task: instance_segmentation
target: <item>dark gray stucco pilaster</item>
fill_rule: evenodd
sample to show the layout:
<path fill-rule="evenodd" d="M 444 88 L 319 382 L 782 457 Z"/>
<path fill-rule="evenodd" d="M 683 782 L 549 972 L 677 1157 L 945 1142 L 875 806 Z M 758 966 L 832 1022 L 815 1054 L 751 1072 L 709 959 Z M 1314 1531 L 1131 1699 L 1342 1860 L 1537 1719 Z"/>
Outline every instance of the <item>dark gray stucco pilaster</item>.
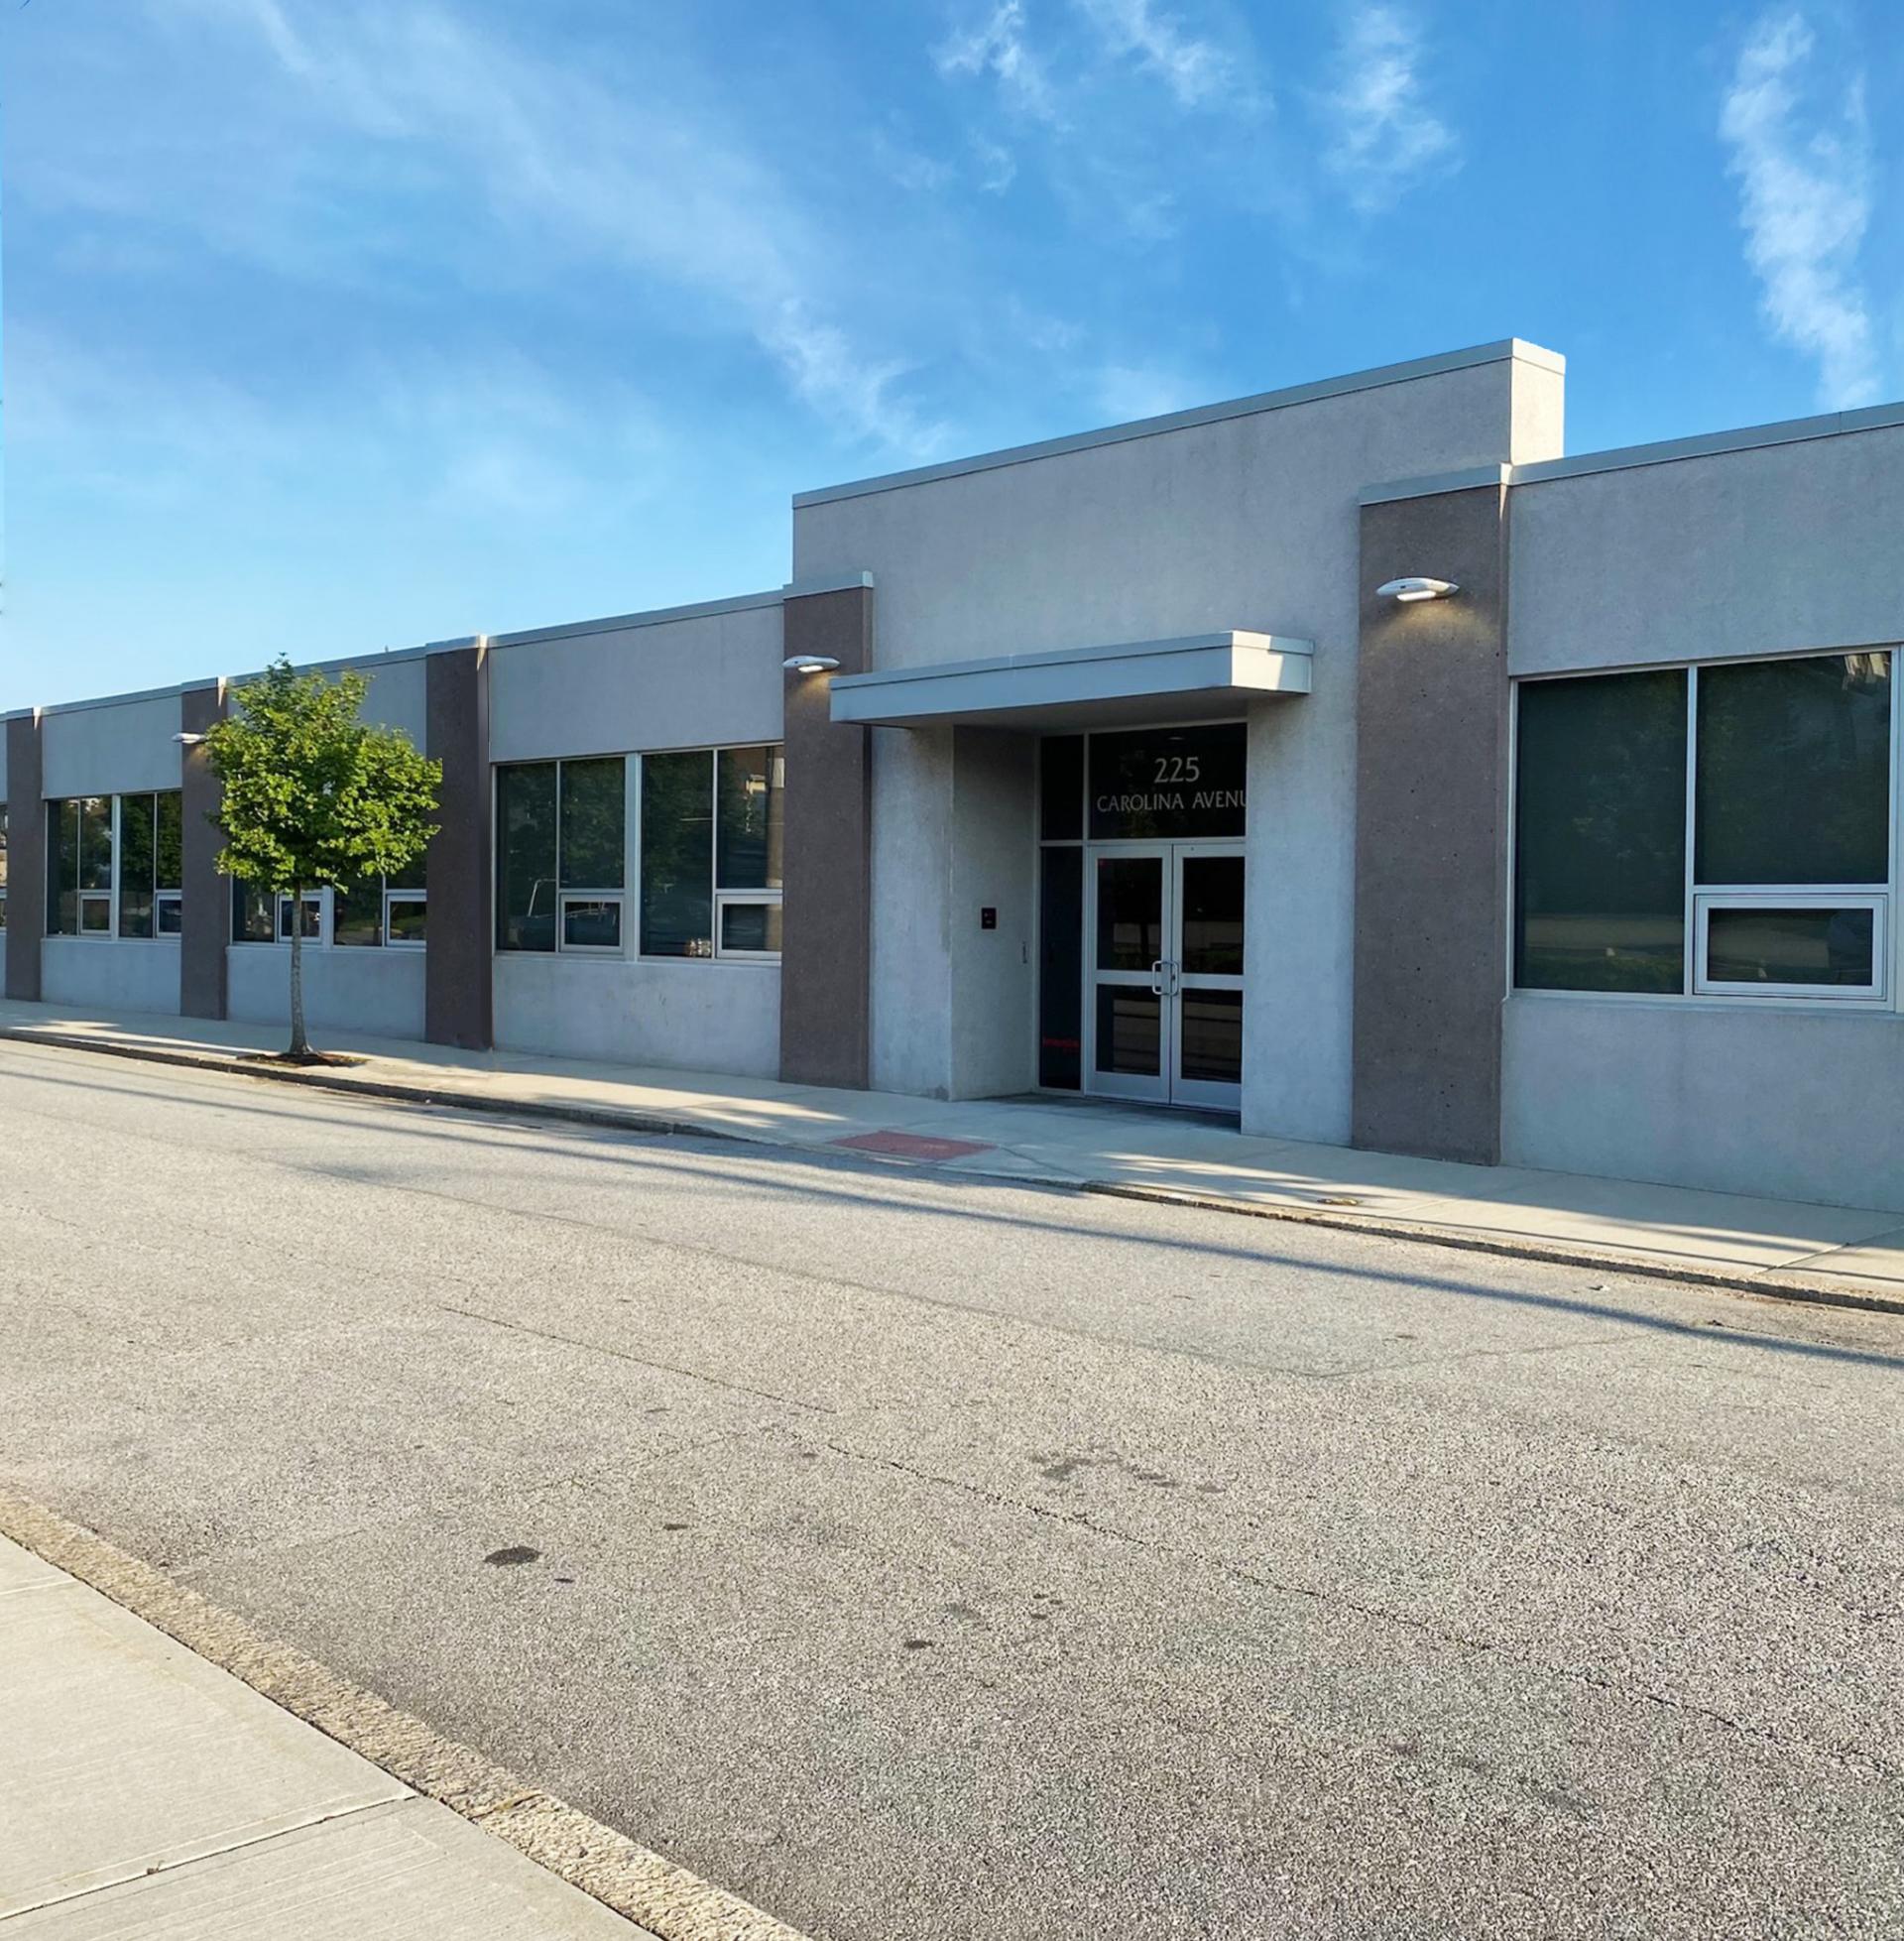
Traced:
<path fill-rule="evenodd" d="M 46 813 L 43 801 L 43 771 L 39 716 L 29 713 L 6 721 L 9 877 L 5 941 L 5 995 L 10 1000 L 37 1001 L 41 998 L 41 945 L 46 917 Z"/>
<path fill-rule="evenodd" d="M 182 1016 L 218 1020 L 227 1016 L 227 946 L 231 935 L 232 902 L 230 882 L 216 868 L 223 837 L 216 820 L 221 803 L 221 789 L 204 747 L 187 745 L 182 748 L 181 794 L 180 1009 Z M 186 734 L 202 734 L 225 716 L 227 705 L 223 681 L 188 691 L 180 696 L 180 730 Z"/>
<path fill-rule="evenodd" d="M 429 1042 L 486 1050 L 493 1042 L 490 896 L 489 667 L 485 644 L 430 654 L 426 662 L 426 754 L 443 764 L 436 831 L 425 858 L 428 907 L 425 960 L 425 1037 Z"/>
<path fill-rule="evenodd" d="M 779 1075 L 790 1082 L 863 1089 L 870 1077 L 870 847 L 871 813 L 870 731 L 831 722 L 828 675 L 787 673 L 784 712 L 785 785 Z M 872 660 L 873 592 L 868 586 L 788 598 L 783 605 L 784 653 L 834 658 L 841 675 L 866 671 Z"/>
<path fill-rule="evenodd" d="M 1365 506 L 1361 526 L 1361 632 L 1358 714 L 1353 1139 L 1359 1147 L 1485 1163 L 1498 1162 L 1500 1147 L 1501 1009 L 1504 978 L 1508 690 L 1505 642 L 1505 491 L 1492 486 Z M 1412 574 L 1458 581 L 1456 597 L 1405 606 L 1375 595 L 1378 584 Z"/>

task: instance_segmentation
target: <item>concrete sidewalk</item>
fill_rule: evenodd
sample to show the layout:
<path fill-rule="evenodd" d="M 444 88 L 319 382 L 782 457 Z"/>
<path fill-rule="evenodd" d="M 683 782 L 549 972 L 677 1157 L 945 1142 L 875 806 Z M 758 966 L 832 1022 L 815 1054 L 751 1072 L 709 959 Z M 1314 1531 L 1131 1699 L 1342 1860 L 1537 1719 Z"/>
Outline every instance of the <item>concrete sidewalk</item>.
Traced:
<path fill-rule="evenodd" d="M 221 1937 L 221 1941 L 641 1941 L 650 1934 L 440 1803 L 413 1789 L 76 1579 L 0 1537 L 0 1925 L 9 1941 L 89 1941 L 156 1933 Z"/>
<path fill-rule="evenodd" d="M 246 1062 L 248 1053 L 282 1048 L 285 1029 L 129 1014 L 106 1016 L 46 1005 L 0 1002 L 0 1036 L 226 1070 L 246 1070 L 337 1090 L 858 1154 L 962 1173 L 1191 1202 L 1272 1217 L 1304 1219 L 1487 1249 L 1705 1279 L 1757 1290 L 1904 1309 L 1904 1167 L 1896 1206 L 1886 1209 L 1804 1204 L 1513 1167 L 1481 1167 L 1244 1135 L 1207 1118 L 1101 1102 L 1035 1098 L 961 1103 L 503 1052 L 477 1052 L 320 1031 L 325 1047 L 362 1056 L 364 1064 L 299 1073 Z"/>

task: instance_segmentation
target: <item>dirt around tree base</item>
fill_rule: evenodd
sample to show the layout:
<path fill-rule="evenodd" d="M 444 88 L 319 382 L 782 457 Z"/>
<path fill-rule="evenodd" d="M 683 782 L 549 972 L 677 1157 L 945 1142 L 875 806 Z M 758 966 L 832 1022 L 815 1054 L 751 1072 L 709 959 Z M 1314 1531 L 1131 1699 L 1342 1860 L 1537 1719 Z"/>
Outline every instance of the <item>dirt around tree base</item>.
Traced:
<path fill-rule="evenodd" d="M 240 1061 L 266 1063 L 294 1068 L 342 1067 L 353 1067 L 365 1064 L 368 1060 L 361 1056 L 329 1052 L 313 1051 L 300 1055 L 295 1055 L 288 1052 L 253 1052 L 240 1054 Z"/>

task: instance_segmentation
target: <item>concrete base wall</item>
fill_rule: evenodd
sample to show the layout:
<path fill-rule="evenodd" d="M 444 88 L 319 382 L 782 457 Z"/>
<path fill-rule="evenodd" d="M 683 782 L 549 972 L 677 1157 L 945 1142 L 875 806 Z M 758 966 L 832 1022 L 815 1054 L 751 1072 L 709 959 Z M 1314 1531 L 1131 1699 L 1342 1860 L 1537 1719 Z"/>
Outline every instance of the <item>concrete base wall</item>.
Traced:
<path fill-rule="evenodd" d="M 872 741 L 871 1086 L 877 1090 L 944 1098 L 950 1086 L 950 833 L 952 794 L 952 730 L 875 729 Z"/>
<path fill-rule="evenodd" d="M 312 1031 L 347 1031 L 374 1036 L 422 1039 L 425 1026 L 425 953 L 416 949 L 307 949 L 302 957 L 306 1026 Z M 262 1023 L 289 1022 L 289 946 L 241 943 L 228 947 L 228 1016 L 235 1021 Z"/>
<path fill-rule="evenodd" d="M 1904 1016 L 1517 994 L 1504 1008 L 1503 1159 L 1517 1164 L 1789 1199 L 1904 1211 L 1904 1152 L 1899 1102 L 1904 1099 Z"/>
<path fill-rule="evenodd" d="M 180 1007 L 180 950 L 177 941 L 104 939 L 93 937 L 52 936 L 42 939 L 41 998 L 48 1003 L 103 1010 L 178 1015 Z"/>
<path fill-rule="evenodd" d="M 512 952 L 495 956 L 493 996 L 496 1045 L 504 1049 L 774 1079 L 779 1072 L 780 972 L 776 964 L 700 961 L 671 963 Z"/>

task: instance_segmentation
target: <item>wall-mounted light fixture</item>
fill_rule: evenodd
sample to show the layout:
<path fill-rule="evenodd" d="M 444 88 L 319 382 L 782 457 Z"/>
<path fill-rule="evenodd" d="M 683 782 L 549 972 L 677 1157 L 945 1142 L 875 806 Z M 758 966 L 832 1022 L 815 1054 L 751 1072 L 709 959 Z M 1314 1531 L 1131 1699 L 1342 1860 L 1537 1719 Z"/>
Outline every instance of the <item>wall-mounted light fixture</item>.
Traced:
<path fill-rule="evenodd" d="M 814 655 L 796 655 L 783 660 L 783 668 L 788 671 L 803 674 L 829 672 L 837 669 L 840 664 L 836 658 Z"/>
<path fill-rule="evenodd" d="M 183 731 L 176 734 L 173 739 L 181 746 L 188 748 L 202 745 L 208 737 L 202 732 Z"/>
<path fill-rule="evenodd" d="M 1412 603 L 1449 597 L 1460 591 L 1458 583 L 1437 578 L 1418 576 L 1406 576 L 1385 582 L 1376 589 L 1378 596 L 1393 599 L 1399 603 Z"/>

